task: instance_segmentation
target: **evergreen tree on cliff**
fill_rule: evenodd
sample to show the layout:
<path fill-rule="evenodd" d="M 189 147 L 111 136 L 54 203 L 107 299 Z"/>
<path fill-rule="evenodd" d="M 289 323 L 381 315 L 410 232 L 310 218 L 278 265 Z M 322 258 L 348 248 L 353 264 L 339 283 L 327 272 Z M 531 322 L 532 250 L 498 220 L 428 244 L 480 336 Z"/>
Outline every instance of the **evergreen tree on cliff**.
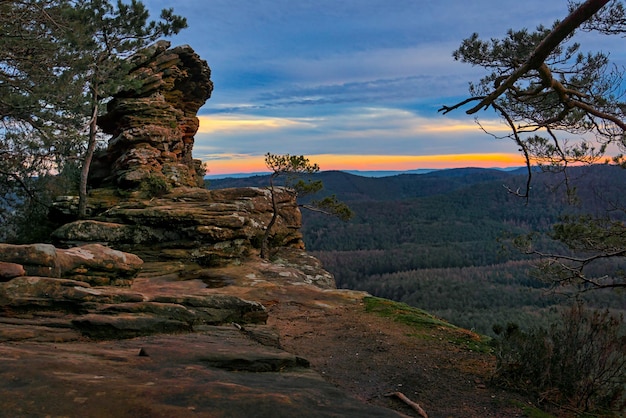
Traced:
<path fill-rule="evenodd" d="M 469 115 L 490 108 L 500 115 L 511 131 L 507 137 L 516 143 L 526 160 L 528 171 L 527 190 L 510 191 L 528 199 L 532 174 L 531 165 L 536 164 L 547 170 L 563 172 L 568 183 L 566 167 L 572 164 L 587 164 L 601 161 L 609 145 L 626 151 L 626 104 L 624 100 L 623 69 L 612 66 L 607 53 L 581 53 L 580 44 L 573 41 L 578 31 L 592 31 L 608 35 L 623 37 L 626 33 L 626 14 L 623 0 L 588 0 L 583 3 L 570 3 L 570 15 L 550 28 L 540 26 L 535 31 L 521 30 L 509 30 L 505 38 L 483 41 L 476 33 L 463 41 L 459 49 L 452 53 L 455 59 L 485 68 L 488 74 L 478 82 L 470 84 L 470 97 L 452 106 L 443 106 L 440 111 L 447 113 L 470 104 Z M 626 230 L 626 226 L 621 219 L 612 219 L 607 208 L 607 214 L 599 218 L 590 216 L 565 219 L 554 228 L 551 238 L 565 244 L 569 254 L 550 254 L 539 251 L 529 239 L 522 242 L 525 251 L 544 258 L 545 277 L 556 285 L 577 284 L 583 289 L 598 288 L 626 288 L 626 275 L 617 269 L 609 274 L 594 277 L 587 273 L 593 265 L 610 258 L 618 260 L 626 257 L 626 244 L 623 240 Z M 614 156 L 613 161 L 625 166 L 622 156 Z"/>
<path fill-rule="evenodd" d="M 162 9 L 159 21 L 149 21 L 149 14 L 141 1 L 133 0 L 127 5 L 120 0 L 114 5 L 107 0 L 77 0 L 70 11 L 73 28 L 68 34 L 69 43 L 75 52 L 77 60 L 75 70 L 84 84 L 89 108 L 89 128 L 87 146 L 80 175 L 79 196 L 79 217 L 85 217 L 87 206 L 87 181 L 91 162 L 97 142 L 97 122 L 102 102 L 125 86 L 125 77 L 128 73 L 130 64 L 127 59 L 160 37 L 175 34 L 187 26 L 186 19 L 173 14 L 173 9 Z"/>
<path fill-rule="evenodd" d="M 149 21 L 149 13 L 141 2 L 133 0 L 129 2 L 100 0 L 0 0 L 0 80 L 0 221 L 5 225 L 15 225 L 16 217 L 27 216 L 21 214 L 44 208 L 51 188 L 46 180 L 51 173 L 58 172 L 64 175 L 80 171 L 80 217 L 86 214 L 87 179 L 91 160 L 97 137 L 97 121 L 101 104 L 113 93 L 124 87 L 129 64 L 126 59 L 160 37 L 175 34 L 186 26 L 186 19 L 173 14 L 172 9 L 163 9 L 159 21 Z M 0 239 L 5 240 L 20 233 L 6 227 L 0 233 Z M 63 186 L 65 193 L 73 187 L 68 184 Z"/>
<path fill-rule="evenodd" d="M 66 48 L 64 38 L 69 26 L 66 13 L 70 3 L 64 0 L 28 1 L 0 0 L 0 105 L 0 222 L 3 226 L 0 236 L 2 240 L 15 233 L 15 219 L 30 211 L 36 211 L 46 201 L 48 189 L 46 179 L 51 170 L 66 172 L 73 164 L 75 157 L 79 155 L 81 146 L 79 132 L 83 123 L 80 110 L 83 92 L 81 86 L 74 83 L 73 54 Z"/>
<path fill-rule="evenodd" d="M 281 176 L 288 176 L 287 183 L 291 190 L 295 195 L 300 197 L 318 192 L 324 187 L 322 181 L 308 181 L 298 178 L 300 175 L 313 174 L 318 172 L 319 168 L 318 164 L 309 162 L 309 159 L 302 155 L 298 156 L 289 154 L 279 155 L 267 153 L 265 157 L 265 162 L 266 166 L 271 172 L 269 182 L 269 188 L 271 197 L 272 209 L 272 216 L 265 230 L 262 238 L 260 256 L 264 259 L 269 258 L 269 239 L 273 228 L 280 214 L 279 206 L 276 199 L 275 184 L 276 179 Z M 330 195 L 321 200 L 315 200 L 308 204 L 299 204 L 299 206 L 310 210 L 316 211 L 335 216 L 343 220 L 348 220 L 353 216 L 352 212 L 346 204 L 338 201 L 335 195 Z"/>

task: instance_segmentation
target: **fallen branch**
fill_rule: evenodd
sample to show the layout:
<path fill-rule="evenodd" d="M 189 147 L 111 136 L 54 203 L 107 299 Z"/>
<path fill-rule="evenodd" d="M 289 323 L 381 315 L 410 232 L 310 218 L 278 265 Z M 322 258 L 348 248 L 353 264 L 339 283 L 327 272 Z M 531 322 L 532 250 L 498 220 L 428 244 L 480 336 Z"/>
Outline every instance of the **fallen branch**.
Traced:
<path fill-rule="evenodd" d="M 415 402 L 411 400 L 401 392 L 393 392 L 391 393 L 386 394 L 383 396 L 389 397 L 394 396 L 396 397 L 405 403 L 417 412 L 420 416 L 424 418 L 428 418 L 428 414 L 425 411 L 420 405 Z"/>

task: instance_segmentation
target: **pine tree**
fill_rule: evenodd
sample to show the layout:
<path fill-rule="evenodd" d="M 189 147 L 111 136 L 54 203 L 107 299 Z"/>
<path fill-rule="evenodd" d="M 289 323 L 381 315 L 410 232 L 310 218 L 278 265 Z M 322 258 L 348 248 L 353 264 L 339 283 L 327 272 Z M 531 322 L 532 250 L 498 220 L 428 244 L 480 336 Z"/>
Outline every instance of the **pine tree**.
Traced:
<path fill-rule="evenodd" d="M 300 197 L 318 192 L 323 188 L 323 183 L 319 181 L 304 180 L 298 177 L 301 175 L 318 173 L 319 169 L 318 165 L 309 161 L 305 156 L 278 155 L 267 153 L 265 157 L 265 161 L 267 168 L 271 171 L 269 188 L 271 196 L 272 208 L 272 216 L 264 232 L 261 244 L 260 256 L 265 259 L 269 257 L 269 238 L 280 213 L 276 199 L 275 181 L 280 176 L 284 176 L 288 177 L 288 185 L 290 185 L 292 193 Z M 311 210 L 333 215 L 345 220 L 349 219 L 353 214 L 346 204 L 338 201 L 334 195 L 325 198 L 319 201 L 313 201 L 308 204 L 301 204 L 298 206 Z"/>
<path fill-rule="evenodd" d="M 74 69 L 87 93 L 86 102 L 89 108 L 87 149 L 83 159 L 79 189 L 79 217 L 85 217 L 87 208 L 87 181 L 91 162 L 97 143 L 98 119 L 101 104 L 113 94 L 127 86 L 129 82 L 126 78 L 131 66 L 128 58 L 155 41 L 160 37 L 175 34 L 187 26 L 186 19 L 173 14 L 173 9 L 162 9 L 159 21 L 149 21 L 149 14 L 142 2 L 133 0 L 127 5 L 120 0 L 114 5 L 107 0 L 76 0 L 71 11 L 71 21 L 74 29 L 67 34 L 69 43 L 76 57 L 76 65 Z"/>
<path fill-rule="evenodd" d="M 526 29 L 509 31 L 503 39 L 480 40 L 477 33 L 466 39 L 453 54 L 455 59 L 485 68 L 488 74 L 478 82 L 470 85 L 470 97 L 452 106 L 444 106 L 440 109 L 444 114 L 473 103 L 467 114 L 474 114 L 480 110 L 490 108 L 500 115 L 510 129 L 508 137 L 515 142 L 526 159 L 528 174 L 526 187 L 508 191 L 528 199 L 533 172 L 532 165 L 536 164 L 545 170 L 563 172 L 568 194 L 573 202 L 578 198 L 574 182 L 568 176 L 567 166 L 601 162 L 610 144 L 626 151 L 626 104 L 623 100 L 622 70 L 612 66 L 607 52 L 582 53 L 580 44 L 574 41 L 578 31 L 592 31 L 614 36 L 626 35 L 626 12 L 623 2 L 618 0 L 588 0 L 583 3 L 571 3 L 569 15 L 549 28 L 541 26 L 532 32 Z M 622 246 L 624 225 L 619 215 L 626 207 L 626 203 L 607 202 L 607 210 L 605 215 L 566 218 L 554 227 L 549 237 L 566 245 L 568 253 L 555 254 L 535 246 L 531 239 L 518 240 L 523 251 L 543 257 L 543 277 L 557 285 L 572 284 L 580 285 L 582 290 L 607 287 L 626 288 L 626 276 L 619 268 L 599 276 L 588 274 L 592 267 L 609 259 L 619 261 L 626 256 L 626 247 Z M 625 159 L 617 154 L 611 161 L 626 167 Z"/>

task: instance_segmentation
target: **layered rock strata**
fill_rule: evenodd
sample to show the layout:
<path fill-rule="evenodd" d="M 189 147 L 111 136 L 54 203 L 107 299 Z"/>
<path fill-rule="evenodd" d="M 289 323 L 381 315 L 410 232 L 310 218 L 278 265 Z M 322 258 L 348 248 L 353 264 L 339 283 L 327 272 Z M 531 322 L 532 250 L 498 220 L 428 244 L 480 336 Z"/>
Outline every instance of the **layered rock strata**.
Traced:
<path fill-rule="evenodd" d="M 77 280 L 98 285 L 111 285 L 126 284 L 141 268 L 143 261 L 136 255 L 114 250 L 99 244 L 92 244 L 66 249 L 55 248 L 53 245 L 47 244 L 18 245 L 0 244 L 0 277 L 0 281 L 8 280 L 22 276 L 37 276 Z"/>
<path fill-rule="evenodd" d="M 133 87 L 119 92 L 108 104 L 108 113 L 98 119 L 103 131 L 112 135 L 107 148 L 94 160 L 91 172 L 87 219 L 76 220 L 77 197 L 61 197 L 51 209 L 51 217 L 62 225 L 53 235 L 56 244 L 65 247 L 95 243 L 134 253 L 147 260 L 182 259 L 210 266 L 239 261 L 255 253 L 273 213 L 271 195 L 267 189 L 253 188 L 211 191 L 205 190 L 199 161 L 192 160 L 194 137 L 199 125 L 197 112 L 210 96 L 213 88 L 209 66 L 188 46 L 170 47 L 169 42 L 161 41 L 133 57 L 129 78 Z M 287 190 L 277 189 L 275 194 L 281 215 L 272 230 L 272 247 L 303 248 L 300 231 L 300 215 L 295 198 Z"/>
<path fill-rule="evenodd" d="M 250 188 L 213 190 L 179 187 L 164 196 L 153 198 L 123 198 L 107 189 L 94 190 L 90 198 L 90 218 L 67 223 L 53 233 L 53 237 L 60 246 L 72 246 L 95 242 L 133 253 L 146 260 L 182 260 L 193 261 L 206 266 L 216 266 L 236 262 L 257 254 L 264 231 L 269 223 L 273 213 L 270 193 L 267 189 Z M 280 214 L 272 230 L 272 247 L 304 248 L 301 232 L 301 215 L 294 195 L 287 190 L 278 188 L 274 191 Z M 52 208 L 56 218 L 71 216 L 72 209 L 67 200 L 61 200 Z"/>
<path fill-rule="evenodd" d="M 169 49 L 170 42 L 160 41 L 131 59 L 133 67 L 129 75 L 133 87 L 117 93 L 107 106 L 108 113 L 99 118 L 98 123 L 105 133 L 112 135 L 106 150 L 95 158 L 92 165 L 90 183 L 97 188 L 107 184 L 132 190 L 145 181 L 160 179 L 172 186 L 203 186 L 203 180 L 199 161 L 191 159 L 194 137 L 200 125 L 196 113 L 210 96 L 213 89 L 210 67 L 187 45 Z"/>

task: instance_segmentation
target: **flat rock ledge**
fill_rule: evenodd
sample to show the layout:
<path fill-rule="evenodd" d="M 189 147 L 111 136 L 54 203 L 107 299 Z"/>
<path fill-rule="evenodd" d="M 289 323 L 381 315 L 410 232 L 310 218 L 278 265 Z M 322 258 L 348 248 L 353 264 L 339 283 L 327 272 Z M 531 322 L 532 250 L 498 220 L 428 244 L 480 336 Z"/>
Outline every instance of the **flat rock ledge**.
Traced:
<path fill-rule="evenodd" d="M 329 285 L 332 276 L 323 274 L 315 259 L 296 249 L 281 249 L 273 263 L 252 257 L 239 264 L 211 268 L 183 261 L 144 262 L 133 278 L 122 285 L 98 285 L 71 278 L 21 275 L 0 282 L 0 400 L 3 416 L 168 417 L 398 417 L 398 413 L 348 396 L 310 369 L 308 361 L 284 350 L 277 332 L 266 324 L 270 307 L 279 305 L 325 312 L 361 302 L 366 293 L 338 290 Z M 23 269 L 13 267 L 19 275 Z"/>
<path fill-rule="evenodd" d="M 180 335 L 162 335 L 115 341 L 87 342 L 80 341 L 54 345 L 30 342 L 15 344 L 0 344 L 0 398 L 4 416 L 23 417 L 41 416 L 92 417 L 286 417 L 396 417 L 401 416 L 390 410 L 366 404 L 349 397 L 308 368 L 304 360 L 278 349 L 264 346 L 248 338 L 246 334 L 232 327 L 214 327 L 203 332 Z"/>
<path fill-rule="evenodd" d="M 76 199 L 67 196 L 54 203 L 51 214 L 54 219 L 67 221 L 51 234 L 54 241 L 59 247 L 71 247 L 97 243 L 135 254 L 145 260 L 168 261 L 172 260 L 193 261 L 208 267 L 213 267 L 236 263 L 259 252 L 261 239 L 273 213 L 270 191 L 264 188 L 241 188 L 214 190 L 192 187 L 176 187 L 165 195 L 148 198 L 137 192 L 132 196 L 123 197 L 114 189 L 92 189 L 89 199 L 89 219 L 73 220 L 76 209 Z M 276 188 L 275 195 L 280 214 L 270 237 L 272 248 L 286 247 L 304 250 L 301 232 L 301 214 L 294 194 L 283 188 Z"/>

